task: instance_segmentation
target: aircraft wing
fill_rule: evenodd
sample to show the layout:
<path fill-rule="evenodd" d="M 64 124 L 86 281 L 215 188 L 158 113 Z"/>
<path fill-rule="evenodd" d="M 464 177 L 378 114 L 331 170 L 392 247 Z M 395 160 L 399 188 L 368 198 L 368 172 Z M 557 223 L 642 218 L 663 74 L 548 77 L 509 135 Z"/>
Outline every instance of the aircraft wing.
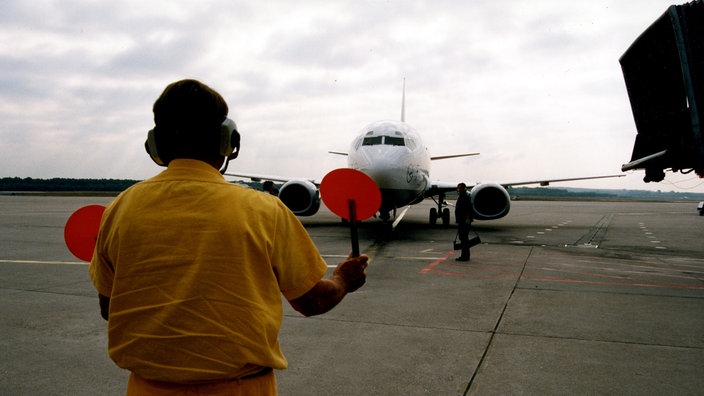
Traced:
<path fill-rule="evenodd" d="M 622 174 L 616 175 L 608 175 L 570 178 L 554 179 L 540 179 L 516 181 L 504 182 L 495 182 L 505 188 L 516 186 L 535 184 L 538 184 L 542 186 L 547 186 L 554 182 L 559 182 L 585 180 L 620 177 L 627 176 Z M 459 182 L 450 182 L 434 181 L 430 183 L 430 187 L 426 191 L 425 196 L 428 197 L 437 195 L 441 193 L 456 191 L 456 187 Z M 482 183 L 471 183 L 467 182 L 467 189 L 469 190 Z"/>
<path fill-rule="evenodd" d="M 270 175 L 250 173 L 240 172 L 229 172 L 224 174 L 225 176 L 229 176 L 242 178 L 249 179 L 256 182 L 267 180 L 285 183 L 292 180 L 305 180 L 319 186 L 320 181 L 311 178 L 289 177 L 277 175 Z"/>
<path fill-rule="evenodd" d="M 455 158 L 470 156 L 480 155 L 481 154 L 477 152 L 475 153 L 469 153 L 459 154 L 449 155 L 430 157 L 431 161 L 444 159 Z"/>
<path fill-rule="evenodd" d="M 310 178 L 298 178 L 275 175 L 258 174 L 245 172 L 234 172 L 223 174 L 227 176 L 249 179 L 256 182 L 269 181 L 284 182 L 277 193 L 279 199 L 297 216 L 311 216 L 318 212 L 321 202 L 321 198 L 319 188 L 321 181 Z"/>
<path fill-rule="evenodd" d="M 538 184 L 542 186 L 547 186 L 554 182 L 577 181 L 582 180 L 586 180 L 608 178 L 622 177 L 627 176 L 622 174 L 615 175 L 605 175 L 599 176 L 579 177 L 556 179 L 540 179 L 520 181 L 502 182 L 496 183 L 506 187 L 510 187 L 524 185 L 534 184 Z"/>
<path fill-rule="evenodd" d="M 458 182 L 450 182 L 432 181 L 429 187 L 425 192 L 425 197 L 431 197 L 443 193 L 456 191 Z M 470 188 L 468 185 L 468 189 Z"/>
<path fill-rule="evenodd" d="M 558 182 L 597 179 L 603 178 L 622 177 L 626 175 L 620 174 L 618 175 L 610 175 L 568 178 L 554 179 L 543 179 L 527 180 L 498 183 L 486 182 L 479 182 L 472 184 L 468 184 L 467 187 L 472 197 L 473 216 L 475 220 L 492 220 L 501 218 L 507 215 L 510 209 L 511 198 L 506 188 L 514 186 L 534 184 L 538 184 L 542 186 L 546 186 L 553 182 Z M 442 218 L 443 224 L 447 225 L 450 221 L 450 214 L 449 209 L 444 206 L 450 205 L 444 201 L 444 194 L 455 190 L 458 183 L 440 182 L 431 182 L 424 194 L 425 197 L 431 197 L 435 200 L 434 196 L 440 196 L 440 200 L 436 201 L 437 207 L 430 209 L 430 223 L 433 225 L 438 218 Z"/>

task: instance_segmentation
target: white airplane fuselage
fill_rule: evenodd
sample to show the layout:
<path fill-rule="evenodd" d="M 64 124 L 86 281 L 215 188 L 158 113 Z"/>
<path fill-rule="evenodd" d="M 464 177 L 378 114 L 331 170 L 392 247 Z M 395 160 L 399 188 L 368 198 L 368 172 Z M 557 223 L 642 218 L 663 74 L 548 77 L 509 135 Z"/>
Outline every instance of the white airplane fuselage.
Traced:
<path fill-rule="evenodd" d="M 402 102 L 401 121 L 378 121 L 368 125 L 354 139 L 347 153 L 330 152 L 334 154 L 348 155 L 348 167 L 362 172 L 371 178 L 377 185 L 381 193 L 382 200 L 379 210 L 379 217 L 385 221 L 396 215 L 396 209 L 419 203 L 426 197 L 432 197 L 436 206 L 429 209 L 429 223 L 434 225 L 439 218 L 445 226 L 450 224 L 450 211 L 445 200 L 446 193 L 456 191 L 457 182 L 430 181 L 430 167 L 433 160 L 471 156 L 480 153 L 468 153 L 431 157 L 418 132 L 404 121 L 405 94 Z M 539 179 L 499 183 L 486 182 L 467 185 L 471 199 L 473 220 L 492 220 L 501 218 L 507 215 L 510 209 L 511 200 L 506 187 L 531 184 L 547 185 L 552 182 L 618 177 L 624 175 L 609 175 L 558 179 Z M 321 202 L 319 183 L 312 179 L 289 178 L 277 176 L 267 176 L 248 173 L 230 173 L 231 176 L 247 177 L 256 180 L 270 179 L 284 182 L 279 192 L 279 198 L 296 216 L 311 216 L 318 212 Z M 397 219 L 395 223 L 403 217 L 404 210 Z"/>
<path fill-rule="evenodd" d="M 398 121 L 379 121 L 369 125 L 362 130 L 361 134 L 354 139 L 348 153 L 348 166 L 364 173 L 374 180 L 380 190 L 382 197 L 380 212 L 382 218 L 388 217 L 391 210 L 419 202 L 424 198 L 425 191 L 429 188 L 430 156 L 418 132 L 412 127 L 404 122 Z"/>

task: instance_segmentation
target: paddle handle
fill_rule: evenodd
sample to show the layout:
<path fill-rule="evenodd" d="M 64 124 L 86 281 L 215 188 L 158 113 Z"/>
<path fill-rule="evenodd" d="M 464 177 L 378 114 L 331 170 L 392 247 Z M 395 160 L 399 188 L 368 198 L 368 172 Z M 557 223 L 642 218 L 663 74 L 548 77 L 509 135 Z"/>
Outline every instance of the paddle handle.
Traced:
<path fill-rule="evenodd" d="M 359 245 L 357 225 L 356 206 L 356 202 L 351 199 L 348 202 L 350 218 L 350 229 L 352 248 L 352 257 L 358 257 L 360 253 L 359 250 Z"/>

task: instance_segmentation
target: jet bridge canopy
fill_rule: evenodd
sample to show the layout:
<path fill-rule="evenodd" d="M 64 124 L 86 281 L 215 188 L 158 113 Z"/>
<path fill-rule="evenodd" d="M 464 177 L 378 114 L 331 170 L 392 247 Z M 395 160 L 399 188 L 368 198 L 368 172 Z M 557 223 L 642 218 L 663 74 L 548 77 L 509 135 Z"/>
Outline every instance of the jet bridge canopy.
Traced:
<path fill-rule="evenodd" d="M 702 132 L 702 122 L 704 118 L 704 2 L 697 0 L 680 6 L 673 5 L 644 32 L 635 41 L 619 59 L 624 77 L 637 130 L 637 134 L 630 163 L 623 165 L 622 170 L 646 169 L 645 182 L 664 180 L 664 169 L 686 172 L 695 171 L 700 177 L 704 177 L 704 140 Z"/>

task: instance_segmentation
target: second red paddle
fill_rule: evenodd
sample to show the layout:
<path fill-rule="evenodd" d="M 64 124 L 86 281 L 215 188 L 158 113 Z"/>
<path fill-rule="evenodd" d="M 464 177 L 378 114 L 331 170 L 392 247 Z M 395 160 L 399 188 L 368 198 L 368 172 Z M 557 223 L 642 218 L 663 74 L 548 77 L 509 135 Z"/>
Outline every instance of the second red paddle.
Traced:
<path fill-rule="evenodd" d="M 100 205 L 88 205 L 77 210 L 69 217 L 64 229 L 64 237 L 66 245 L 71 253 L 82 261 L 91 261 L 97 238 L 101 219 L 105 207 Z"/>

